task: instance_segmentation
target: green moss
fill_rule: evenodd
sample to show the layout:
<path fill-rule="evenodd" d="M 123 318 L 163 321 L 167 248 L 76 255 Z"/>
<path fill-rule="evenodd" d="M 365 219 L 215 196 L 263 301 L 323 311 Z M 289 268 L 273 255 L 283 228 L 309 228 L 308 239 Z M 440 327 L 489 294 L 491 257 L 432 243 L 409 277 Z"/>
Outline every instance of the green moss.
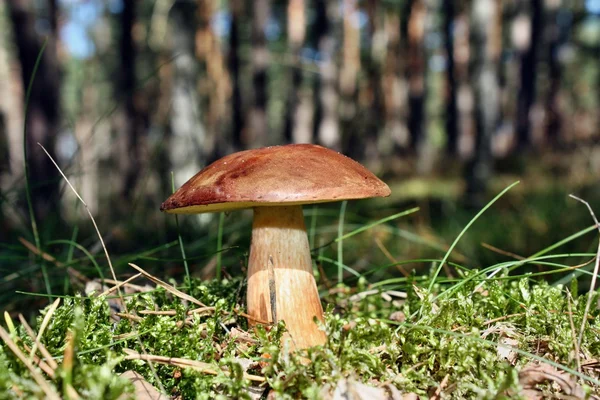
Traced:
<path fill-rule="evenodd" d="M 283 323 L 268 329 L 260 328 L 250 332 L 253 342 L 237 340 L 230 333 L 233 328 L 246 329 L 246 321 L 231 311 L 242 309 L 241 281 L 189 281 L 189 292 L 206 304 L 215 307 L 215 312 L 185 316 L 191 307 L 162 289 L 129 297 L 127 303 L 128 313 L 142 317 L 139 321 L 122 320 L 114 322 L 105 298 L 74 298 L 65 300 L 54 314 L 42 341 L 49 351 L 60 359 L 67 345 L 67 331 L 75 331 L 77 355 L 73 369 L 73 387 L 85 398 L 111 399 L 132 390 L 130 384 L 117 375 L 127 370 L 135 370 L 156 387 L 163 387 L 168 394 L 191 398 L 249 398 L 246 389 L 254 384 L 243 372 L 263 377 L 270 388 L 281 398 L 318 398 L 322 387 L 328 384 L 334 387 L 339 379 L 348 377 L 372 385 L 389 382 L 403 391 L 426 395 L 446 378 L 453 398 L 503 398 L 507 392 L 518 393 L 518 370 L 531 359 L 519 353 L 512 363 L 500 357 L 496 346 L 486 345 L 481 339 L 484 332 L 486 341 L 497 342 L 509 332 L 521 349 L 573 368 L 573 335 L 570 318 L 578 328 L 582 321 L 586 297 L 571 300 L 571 317 L 566 289 L 523 278 L 516 280 L 505 279 L 486 282 L 480 289 L 475 290 L 479 282 L 474 279 L 454 289 L 450 295 L 433 300 L 444 289 L 436 284 L 433 293 L 427 293 L 428 281 L 406 284 L 407 301 L 385 299 L 379 293 L 350 297 L 369 288 L 362 281 L 357 288 L 338 288 L 335 295 L 327 295 L 328 309 L 324 328 L 328 335 L 327 345 L 296 353 L 280 348 L 280 339 L 285 327 Z M 14 385 L 29 396 L 40 398 L 42 394 L 28 372 L 7 347 L 0 347 L 0 388 L 5 392 Z M 146 361 L 124 359 L 124 347 L 147 354 L 190 359 L 212 364 L 217 375 L 155 363 L 153 372 Z M 600 332 L 598 310 L 594 309 L 583 337 L 582 352 L 593 358 L 600 357 Z M 141 310 L 176 310 L 175 315 L 142 315 Z M 389 321 L 391 314 L 401 312 L 407 317 L 403 323 Z M 250 363 L 250 368 L 244 372 L 240 359 Z M 59 392 L 62 387 L 59 378 L 53 383 Z M 463 279 L 475 276 L 476 271 L 470 271 Z M 22 328 L 19 334 L 24 341 L 28 340 Z M 47 311 L 42 310 L 38 323 Z"/>

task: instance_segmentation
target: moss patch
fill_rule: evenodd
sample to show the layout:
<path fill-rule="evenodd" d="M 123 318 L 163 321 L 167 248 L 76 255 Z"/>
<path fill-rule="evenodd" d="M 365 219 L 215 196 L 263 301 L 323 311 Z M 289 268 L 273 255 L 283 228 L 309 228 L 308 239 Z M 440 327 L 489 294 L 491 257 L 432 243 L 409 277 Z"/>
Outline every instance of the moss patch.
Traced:
<path fill-rule="evenodd" d="M 59 365 L 54 380 L 41 373 L 56 391 L 66 397 L 64 380 L 83 398 L 115 399 L 133 395 L 131 382 L 117 375 L 129 369 L 138 372 L 151 384 L 177 398 L 250 398 L 250 393 L 273 392 L 280 398 L 319 398 L 328 396 L 325 389 L 335 387 L 340 380 L 349 379 L 376 387 L 391 384 L 403 392 L 428 396 L 439 390 L 454 398 L 500 398 L 523 393 L 523 380 L 518 373 L 542 358 L 569 370 L 566 376 L 585 393 L 598 393 L 598 370 L 583 367 L 579 376 L 571 375 L 577 368 L 574 340 L 582 322 L 586 297 L 572 298 L 565 288 L 532 281 L 528 278 L 488 280 L 480 288 L 476 270 L 461 277 L 462 286 L 455 286 L 449 295 L 434 299 L 444 289 L 437 284 L 429 294 L 427 280 L 408 282 L 402 291 L 383 292 L 371 290 L 360 282 L 356 287 L 337 287 L 325 294 L 327 342 L 325 346 L 294 353 L 280 348 L 279 340 L 285 328 L 284 324 L 248 331 L 246 320 L 241 317 L 243 282 L 236 280 L 202 282 L 194 279 L 184 290 L 211 308 L 192 314 L 187 312 L 195 307 L 161 289 L 126 296 L 127 316 L 115 322 L 106 298 L 77 297 L 64 299 L 52 317 L 41 341 Z M 42 398 L 44 393 L 21 362 L 5 344 L 0 350 L 0 389 L 6 398 L 23 396 Z M 600 327 L 597 307 L 592 307 L 579 351 L 579 363 L 600 358 Z M 198 361 L 209 365 L 205 371 L 174 365 L 127 358 L 126 351 Z M 34 345 L 23 327 L 18 325 L 11 337 L 22 347 Z M 535 387 L 548 393 L 564 393 L 564 389 L 548 381 Z M 67 372 L 63 356 L 70 345 L 76 350 L 73 365 Z M 67 340 L 70 335 L 75 338 L 73 344 Z M 167 315 L 147 312 L 165 311 Z M 47 309 L 41 312 L 38 325 Z"/>

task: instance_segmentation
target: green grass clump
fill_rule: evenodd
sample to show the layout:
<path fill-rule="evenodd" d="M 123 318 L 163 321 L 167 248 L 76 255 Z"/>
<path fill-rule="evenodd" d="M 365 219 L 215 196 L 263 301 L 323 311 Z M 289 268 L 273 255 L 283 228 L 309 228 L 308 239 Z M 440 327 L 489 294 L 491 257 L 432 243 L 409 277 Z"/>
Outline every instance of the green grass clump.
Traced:
<path fill-rule="evenodd" d="M 564 287 L 533 281 L 528 278 L 488 280 L 480 287 L 479 272 L 469 271 L 460 278 L 463 283 L 449 295 L 436 297 L 446 288 L 436 283 L 428 293 L 429 280 L 408 281 L 405 286 L 406 299 L 374 291 L 362 279 L 355 288 L 340 286 L 325 295 L 328 307 L 325 326 L 328 338 L 325 346 L 294 353 L 280 347 L 280 338 L 285 328 L 283 324 L 247 331 L 246 319 L 238 315 L 243 303 L 241 280 L 189 281 L 188 292 L 215 310 L 192 315 L 185 313 L 196 306 L 187 304 L 162 288 L 126 297 L 128 314 L 136 318 L 113 321 L 106 298 L 68 297 L 53 315 L 42 342 L 59 364 L 58 377 L 50 382 L 60 394 L 65 374 L 60 360 L 69 344 L 68 332 L 74 333 L 76 355 L 71 374 L 73 388 L 84 398 L 112 399 L 132 393 L 131 383 L 117 375 L 127 370 L 137 371 L 149 382 L 172 396 L 186 398 L 249 398 L 249 389 L 272 391 L 280 398 L 322 398 L 325 387 L 334 388 L 339 380 L 349 379 L 373 386 L 392 384 L 405 393 L 430 394 L 446 379 L 444 391 L 453 398 L 503 398 L 520 393 L 519 372 L 529 362 L 544 360 L 575 374 L 572 379 L 589 392 L 599 393 L 598 380 L 587 370 L 577 373 L 574 345 L 577 336 L 572 326 L 579 327 L 583 320 L 586 296 L 572 298 Z M 5 346 L 0 348 L 0 386 L 10 399 L 15 387 L 26 396 L 41 398 L 43 394 L 22 363 Z M 600 329 L 598 308 L 594 308 L 589 315 L 580 350 L 580 357 L 600 359 Z M 140 360 L 125 360 L 125 348 L 139 353 L 201 361 L 211 366 L 213 373 Z M 509 360 L 497 344 L 511 338 L 517 351 Z M 28 345 L 33 345 L 22 327 L 18 327 L 13 337 Z M 147 315 L 144 310 L 175 311 L 174 315 Z M 548 384 L 545 393 L 558 393 L 560 389 Z"/>

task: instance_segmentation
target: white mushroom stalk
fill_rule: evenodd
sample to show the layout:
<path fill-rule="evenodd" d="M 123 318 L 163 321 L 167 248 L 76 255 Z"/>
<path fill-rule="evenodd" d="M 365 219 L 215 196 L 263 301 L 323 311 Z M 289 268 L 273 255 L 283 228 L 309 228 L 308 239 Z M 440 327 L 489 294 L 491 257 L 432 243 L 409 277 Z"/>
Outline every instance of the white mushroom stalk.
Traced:
<path fill-rule="evenodd" d="M 313 273 L 309 245 L 301 206 L 255 207 L 248 272 L 247 306 L 249 314 L 259 320 L 272 322 L 285 321 L 287 334 L 284 338 L 291 348 L 304 348 L 323 344 L 326 339 L 325 333 L 318 327 L 317 322 L 323 320 L 323 311 Z"/>

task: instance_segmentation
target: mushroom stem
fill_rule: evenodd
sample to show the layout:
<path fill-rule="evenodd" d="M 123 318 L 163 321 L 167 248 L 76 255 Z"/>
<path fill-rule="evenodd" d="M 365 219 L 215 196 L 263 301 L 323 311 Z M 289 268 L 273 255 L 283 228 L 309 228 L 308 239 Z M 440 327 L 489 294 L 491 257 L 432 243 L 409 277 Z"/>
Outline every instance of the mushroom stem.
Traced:
<path fill-rule="evenodd" d="M 285 338 L 289 338 L 291 348 L 304 348 L 325 343 L 326 337 L 324 332 L 318 328 L 313 318 L 323 321 L 323 311 L 313 273 L 309 245 L 301 206 L 267 206 L 254 208 L 254 216 L 248 273 L 247 307 L 248 314 L 260 320 L 276 322 L 284 319 L 288 333 Z"/>

